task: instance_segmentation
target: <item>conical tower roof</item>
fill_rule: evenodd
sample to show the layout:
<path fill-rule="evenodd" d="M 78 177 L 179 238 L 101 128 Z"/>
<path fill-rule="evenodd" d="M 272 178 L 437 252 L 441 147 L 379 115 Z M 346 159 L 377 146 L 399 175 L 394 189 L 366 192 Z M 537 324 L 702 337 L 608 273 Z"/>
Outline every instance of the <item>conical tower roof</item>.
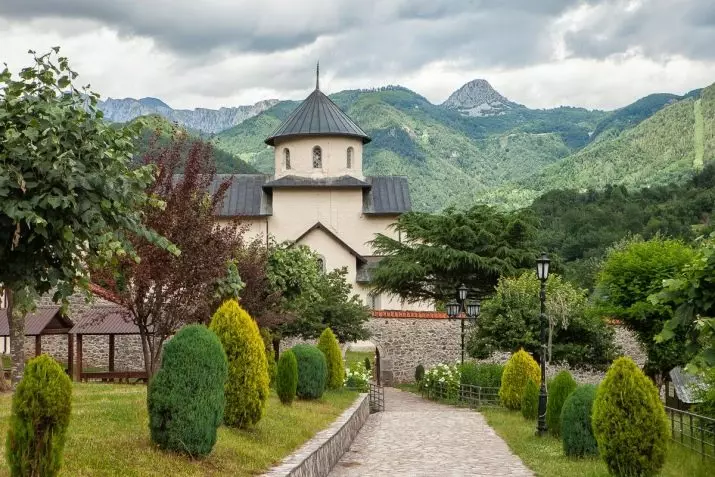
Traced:
<path fill-rule="evenodd" d="M 309 136 L 344 136 L 360 138 L 364 144 L 371 140 L 363 130 L 351 119 L 331 100 L 319 90 L 319 82 L 316 77 L 316 88 L 280 126 L 265 140 L 266 144 L 274 146 L 276 139 L 292 137 Z"/>

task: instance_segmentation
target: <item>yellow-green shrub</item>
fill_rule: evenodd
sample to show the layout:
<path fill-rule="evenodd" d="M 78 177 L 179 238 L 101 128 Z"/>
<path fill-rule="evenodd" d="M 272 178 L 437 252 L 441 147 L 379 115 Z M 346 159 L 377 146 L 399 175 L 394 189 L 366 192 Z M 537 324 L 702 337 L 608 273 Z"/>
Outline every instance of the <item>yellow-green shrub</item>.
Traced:
<path fill-rule="evenodd" d="M 276 390 L 280 400 L 283 404 L 290 405 L 293 401 L 297 393 L 298 375 L 298 367 L 296 358 L 293 352 L 289 349 L 282 353 L 277 365 Z"/>
<path fill-rule="evenodd" d="M 550 383 L 548 389 L 548 397 L 547 404 L 546 421 L 549 432 L 556 437 L 560 436 L 561 428 L 561 411 L 566 400 L 573 391 L 575 391 L 578 385 L 571 375 L 567 370 L 561 370 Z"/>
<path fill-rule="evenodd" d="M 229 300 L 224 303 L 212 317 L 210 328 L 219 338 L 225 350 L 228 362 L 228 378 L 225 385 L 226 406 L 224 413 L 224 424 L 233 427 L 244 428 L 258 422 L 264 413 L 269 392 L 269 381 L 268 366 L 264 344 L 257 325 L 247 312 L 241 308 L 235 300 Z"/>
<path fill-rule="evenodd" d="M 529 379 L 526 386 L 522 397 L 521 408 L 521 412 L 525 419 L 534 420 L 538 417 L 538 405 L 540 389 L 531 379 Z"/>
<path fill-rule="evenodd" d="M 273 338 L 270 332 L 267 328 L 260 328 L 261 337 L 264 343 L 265 351 L 268 365 L 269 379 L 269 385 L 272 389 L 274 387 L 276 378 L 277 366 L 273 344 L 272 340 Z"/>
<path fill-rule="evenodd" d="M 525 350 L 521 349 L 512 355 L 506 364 L 503 371 L 501 386 L 499 390 L 499 396 L 502 403 L 506 408 L 514 410 L 520 410 L 523 395 L 527 384 L 530 378 L 538 387 L 541 384 L 540 369 L 536 361 Z"/>
<path fill-rule="evenodd" d="M 326 328 L 320 336 L 317 346 L 323 353 L 326 358 L 328 372 L 327 387 L 330 389 L 338 389 L 342 387 L 345 377 L 345 368 L 339 344 L 334 334 L 330 328 Z"/>
<path fill-rule="evenodd" d="M 665 411 L 656 387 L 630 358 L 623 357 L 614 361 L 597 391 L 593 406 L 592 425 L 600 455 L 613 475 L 626 477 L 635 476 L 652 476 L 658 474 L 665 461 L 669 436 L 669 431 Z"/>

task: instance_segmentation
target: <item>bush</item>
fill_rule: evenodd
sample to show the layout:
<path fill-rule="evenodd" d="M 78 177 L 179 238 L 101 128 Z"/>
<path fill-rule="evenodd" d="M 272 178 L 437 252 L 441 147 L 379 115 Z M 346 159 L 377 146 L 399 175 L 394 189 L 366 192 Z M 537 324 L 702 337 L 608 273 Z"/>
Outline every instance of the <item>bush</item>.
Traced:
<path fill-rule="evenodd" d="M 235 300 L 227 300 L 216 312 L 211 320 L 210 329 L 215 332 L 224 348 L 228 362 L 228 378 L 225 385 L 226 404 L 223 421 L 229 427 L 245 428 L 258 422 L 264 414 L 269 393 L 269 381 L 268 366 L 264 344 L 257 325 L 247 312 L 241 308 Z"/>
<path fill-rule="evenodd" d="M 598 452 L 597 442 L 593 434 L 591 414 L 597 388 L 593 385 L 588 384 L 578 387 L 567 399 L 563 406 L 561 416 L 561 434 L 565 456 L 573 457 L 596 456 Z"/>
<path fill-rule="evenodd" d="M 203 325 L 190 325 L 183 328 L 164 346 L 161 367 L 149 383 L 147 394 L 150 433 L 152 441 L 162 448 L 195 456 L 202 456 L 210 453 L 216 441 L 217 431 L 223 417 L 225 404 L 224 388 L 228 373 L 226 355 L 217 336 Z"/>
<path fill-rule="evenodd" d="M 657 474 L 663 465 L 666 457 L 669 430 L 663 405 L 660 401 L 657 389 L 630 358 L 623 357 L 615 360 L 598 389 L 593 407 L 592 424 L 600 455 L 611 473 L 617 476 L 649 476 Z"/>
<path fill-rule="evenodd" d="M 322 351 L 326 358 L 328 374 L 327 387 L 330 389 L 338 389 L 342 387 L 344 382 L 345 374 L 344 362 L 342 356 L 339 344 L 334 334 L 330 328 L 326 328 L 321 334 L 318 343 L 317 347 Z"/>
<path fill-rule="evenodd" d="M 459 370 L 457 365 L 438 364 L 425 373 L 420 385 L 422 389 L 430 391 L 430 396 L 443 399 L 457 399 L 460 387 L 460 377 Z"/>
<path fill-rule="evenodd" d="M 564 370 L 556 375 L 548 388 L 548 394 L 546 420 L 548 430 L 556 437 L 560 436 L 561 428 L 561 413 L 564 403 L 569 396 L 578 386 L 576 382 L 568 371 Z"/>
<path fill-rule="evenodd" d="M 367 392 L 369 389 L 369 382 L 372 374 L 365 368 L 363 362 L 358 362 L 349 369 L 346 370 L 344 383 L 347 388 L 356 390 L 360 392 Z"/>
<path fill-rule="evenodd" d="M 286 350 L 280 357 L 277 366 L 276 389 L 279 399 L 283 404 L 290 405 L 296 396 L 298 380 L 298 366 L 295 354 L 290 350 Z"/>
<path fill-rule="evenodd" d="M 61 464 L 63 450 L 71 412 L 71 398 L 72 386 L 70 380 L 58 363 L 47 355 L 42 355 L 29 361 L 25 368 L 23 378 L 19 383 L 13 396 L 9 428 L 6 441 L 6 456 L 11 476 L 47 476 L 52 477 L 58 474 Z"/>
<path fill-rule="evenodd" d="M 538 407 L 540 390 L 533 380 L 529 379 L 526 386 L 522 397 L 521 406 L 521 412 L 524 417 L 529 420 L 535 420 L 538 416 Z"/>
<path fill-rule="evenodd" d="M 370 358 L 366 356 L 364 360 L 365 369 L 368 371 L 370 371 L 372 367 L 371 364 Z"/>
<path fill-rule="evenodd" d="M 419 383 L 423 380 L 425 374 L 425 370 L 424 365 L 420 364 L 416 366 L 415 373 L 415 381 Z"/>
<path fill-rule="evenodd" d="M 298 373 L 297 396 L 304 399 L 316 399 L 321 397 L 325 390 L 327 382 L 327 365 L 325 356 L 316 346 L 301 344 L 293 347 L 292 349 L 297 361 Z"/>
<path fill-rule="evenodd" d="M 268 369 L 269 379 L 269 387 L 275 387 L 275 382 L 277 370 L 277 366 L 275 358 L 275 352 L 273 347 L 272 336 L 270 332 L 267 328 L 260 328 L 260 332 L 264 345 L 266 356 Z"/>
<path fill-rule="evenodd" d="M 461 384 L 494 388 L 500 388 L 502 376 L 504 370 L 504 366 L 500 364 L 487 364 L 465 363 L 459 366 L 460 374 Z"/>
<path fill-rule="evenodd" d="M 524 390 L 530 378 L 538 387 L 541 383 L 539 365 L 527 352 L 521 349 L 510 357 L 504 368 L 501 385 L 499 391 L 499 396 L 502 403 L 507 409 L 520 410 Z"/>

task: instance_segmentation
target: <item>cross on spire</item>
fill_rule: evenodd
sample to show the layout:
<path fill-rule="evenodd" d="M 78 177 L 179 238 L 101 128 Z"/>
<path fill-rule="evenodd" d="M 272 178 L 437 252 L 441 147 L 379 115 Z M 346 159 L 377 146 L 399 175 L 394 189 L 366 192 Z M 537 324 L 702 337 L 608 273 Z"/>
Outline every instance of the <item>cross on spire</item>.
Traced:
<path fill-rule="evenodd" d="M 316 66 L 316 90 L 319 90 L 319 59 Z"/>

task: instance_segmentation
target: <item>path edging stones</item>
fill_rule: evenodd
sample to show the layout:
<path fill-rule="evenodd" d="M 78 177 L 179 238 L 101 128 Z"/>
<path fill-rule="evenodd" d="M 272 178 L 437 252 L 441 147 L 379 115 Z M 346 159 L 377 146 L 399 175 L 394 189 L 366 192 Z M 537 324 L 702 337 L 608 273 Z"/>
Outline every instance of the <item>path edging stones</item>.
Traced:
<path fill-rule="evenodd" d="M 269 470 L 263 477 L 322 477 L 327 476 L 333 467 L 350 447 L 354 439 L 367 420 L 370 414 L 368 394 L 360 394 L 353 405 L 345 411 L 326 429 L 319 432 L 311 439 L 295 452 L 286 458 L 277 466 Z"/>

